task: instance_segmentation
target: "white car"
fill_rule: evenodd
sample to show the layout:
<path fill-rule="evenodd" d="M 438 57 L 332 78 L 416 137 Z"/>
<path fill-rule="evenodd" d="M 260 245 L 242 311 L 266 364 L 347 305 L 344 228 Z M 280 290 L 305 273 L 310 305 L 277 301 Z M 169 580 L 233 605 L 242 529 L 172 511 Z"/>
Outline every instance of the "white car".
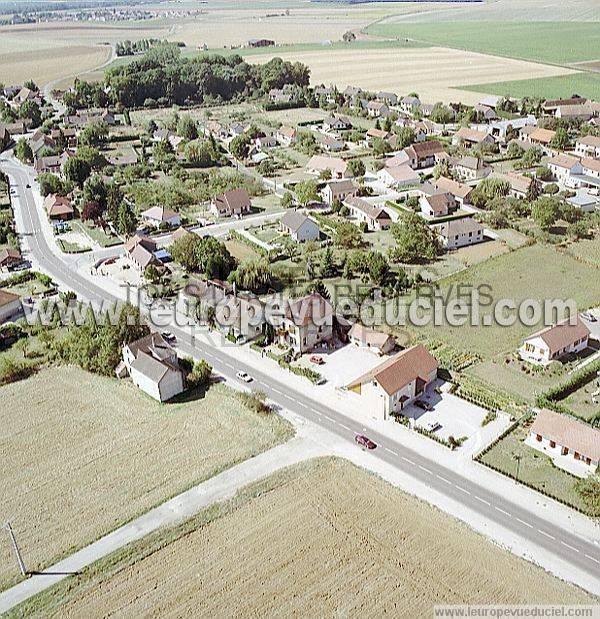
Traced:
<path fill-rule="evenodd" d="M 249 383 L 253 381 L 253 379 L 250 375 L 243 371 L 239 371 L 238 373 L 237 371 L 236 377 L 240 380 L 244 382 Z"/>
<path fill-rule="evenodd" d="M 427 431 L 433 433 L 441 429 L 442 427 L 440 423 L 436 421 L 431 421 L 424 426 Z"/>
<path fill-rule="evenodd" d="M 589 322 L 596 322 L 597 320 L 596 316 L 590 312 L 586 311 L 581 313 L 581 317 L 585 320 Z"/>
<path fill-rule="evenodd" d="M 176 340 L 176 336 L 172 333 L 168 331 L 165 331 L 161 334 L 165 341 L 166 341 L 170 343 L 174 343 Z"/>

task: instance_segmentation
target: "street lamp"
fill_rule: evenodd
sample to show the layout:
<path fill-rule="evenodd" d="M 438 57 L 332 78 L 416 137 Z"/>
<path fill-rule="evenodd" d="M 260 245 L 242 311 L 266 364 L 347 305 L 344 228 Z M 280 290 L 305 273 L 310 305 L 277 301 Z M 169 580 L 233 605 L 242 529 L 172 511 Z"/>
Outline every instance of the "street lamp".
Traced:
<path fill-rule="evenodd" d="M 21 573 L 24 577 L 27 573 L 24 562 L 13 531 L 9 520 L 3 526 L 8 532 L 11 539 L 12 544 Z"/>
<path fill-rule="evenodd" d="M 516 460 L 517 464 L 516 476 L 516 480 L 519 480 L 520 464 L 522 457 L 522 455 L 518 454 L 513 454 L 513 459 Z"/>

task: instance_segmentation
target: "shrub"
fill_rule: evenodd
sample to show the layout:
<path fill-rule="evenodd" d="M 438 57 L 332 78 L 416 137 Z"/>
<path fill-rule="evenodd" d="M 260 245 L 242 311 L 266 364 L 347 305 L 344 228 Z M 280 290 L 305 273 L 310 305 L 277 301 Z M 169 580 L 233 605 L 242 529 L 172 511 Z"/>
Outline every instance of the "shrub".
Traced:
<path fill-rule="evenodd" d="M 244 392 L 239 394 L 239 397 L 243 404 L 251 410 L 260 414 L 268 414 L 272 412 L 272 407 L 266 403 L 266 394 L 261 391 L 253 391 L 251 392 Z"/>
<path fill-rule="evenodd" d="M 192 371 L 187 375 L 187 384 L 192 388 L 205 387 L 209 384 L 212 372 L 212 366 L 204 360 L 201 360 L 194 364 Z"/>
<path fill-rule="evenodd" d="M 36 367 L 31 365 L 27 365 L 21 362 L 17 362 L 9 358 L 4 358 L 0 360 L 0 385 L 4 385 L 28 378 L 31 375 L 36 371 Z"/>

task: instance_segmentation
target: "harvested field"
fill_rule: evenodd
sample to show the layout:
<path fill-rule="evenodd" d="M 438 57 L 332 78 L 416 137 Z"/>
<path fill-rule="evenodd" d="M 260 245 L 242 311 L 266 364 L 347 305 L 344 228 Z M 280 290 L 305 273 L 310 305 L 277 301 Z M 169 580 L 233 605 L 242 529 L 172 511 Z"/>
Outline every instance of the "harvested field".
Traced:
<path fill-rule="evenodd" d="M 74 368 L 57 368 L 44 371 L 30 379 L 0 388 L 0 454 L 4 464 L 0 484 L 2 500 L 0 519 L 10 518 L 21 545 L 28 568 L 34 571 L 89 543 L 156 505 L 226 468 L 289 438 L 291 427 L 278 417 L 261 417 L 244 407 L 234 393 L 221 385 L 213 386 L 202 399 L 162 406 L 127 382 L 95 376 Z M 8 540 L 2 536 L 0 544 L 0 590 L 16 582 L 19 578 Z"/>
<path fill-rule="evenodd" d="M 554 76 L 572 73 L 570 69 L 464 51 L 438 47 L 412 48 L 369 49 L 361 51 L 359 56 L 352 50 L 329 50 L 278 54 L 284 59 L 303 62 L 311 68 L 311 83 L 335 84 L 342 89 L 349 83 L 372 91 L 385 90 L 401 93 L 417 92 L 423 100 L 453 102 L 458 100 L 468 104 L 475 104 L 482 98 L 479 93 L 459 90 L 460 86 L 507 80 L 515 80 Z M 252 63 L 263 63 L 271 59 L 270 54 L 252 57 Z"/>
<path fill-rule="evenodd" d="M 248 617 L 257 616 L 299 617 L 365 616 L 430 617 L 435 604 L 561 604 L 594 603 L 592 597 L 488 542 L 465 525 L 345 461 L 334 459 L 319 459 L 290 468 L 246 488 L 228 503 L 214 506 L 177 528 L 157 533 L 92 566 L 81 575 L 58 585 L 18 609 L 27 617 L 82 617 L 118 614 L 123 617 L 158 616 Z"/>

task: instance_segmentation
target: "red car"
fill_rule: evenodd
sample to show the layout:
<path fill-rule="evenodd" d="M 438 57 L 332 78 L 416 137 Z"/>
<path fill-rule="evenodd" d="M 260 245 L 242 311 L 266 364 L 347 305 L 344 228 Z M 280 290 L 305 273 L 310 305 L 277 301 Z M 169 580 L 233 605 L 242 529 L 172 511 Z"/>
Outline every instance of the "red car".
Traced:
<path fill-rule="evenodd" d="M 372 450 L 376 448 L 377 447 L 376 443 L 375 443 L 367 437 L 363 435 L 357 434 L 355 437 L 355 442 L 362 447 L 364 447 L 370 450 Z"/>
<path fill-rule="evenodd" d="M 325 363 L 325 362 L 322 357 L 315 355 L 314 355 L 309 358 L 309 360 L 310 362 L 317 365 L 321 365 Z"/>

